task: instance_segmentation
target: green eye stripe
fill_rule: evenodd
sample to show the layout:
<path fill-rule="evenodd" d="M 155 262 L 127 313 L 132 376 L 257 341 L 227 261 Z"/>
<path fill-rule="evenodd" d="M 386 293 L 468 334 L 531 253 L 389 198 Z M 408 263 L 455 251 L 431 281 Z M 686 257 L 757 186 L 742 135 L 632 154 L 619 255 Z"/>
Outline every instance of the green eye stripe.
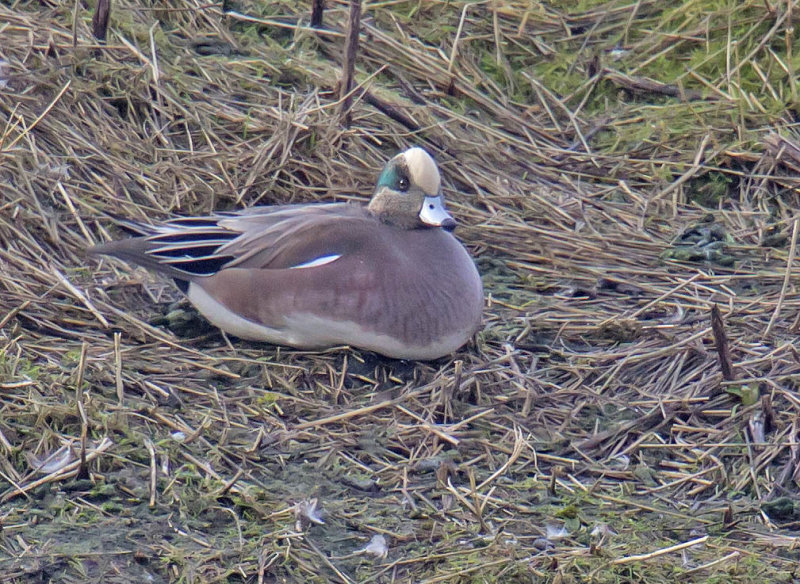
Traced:
<path fill-rule="evenodd" d="M 397 182 L 398 178 L 398 174 L 396 169 L 393 165 L 387 167 L 380 176 L 378 182 L 378 186 L 382 186 L 392 188 L 394 188 Z"/>
<path fill-rule="evenodd" d="M 395 165 L 389 165 L 380 176 L 378 183 L 378 187 L 385 187 L 399 191 L 407 191 L 410 185 L 410 181 L 404 169 L 399 168 Z"/>

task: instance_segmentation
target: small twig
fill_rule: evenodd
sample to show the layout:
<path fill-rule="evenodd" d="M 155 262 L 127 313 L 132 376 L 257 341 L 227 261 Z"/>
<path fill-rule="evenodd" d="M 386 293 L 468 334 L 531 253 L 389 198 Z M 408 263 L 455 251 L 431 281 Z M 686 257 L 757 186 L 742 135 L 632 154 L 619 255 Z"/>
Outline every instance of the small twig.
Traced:
<path fill-rule="evenodd" d="M 23 311 L 31 304 L 31 300 L 24 300 L 20 305 L 8 311 L 0 320 L 0 329 L 2 329 L 18 314 Z"/>
<path fill-rule="evenodd" d="M 373 412 L 396 404 L 396 400 L 388 400 L 360 408 L 313 421 L 298 424 L 292 428 L 298 430 L 319 427 L 333 423 L 345 421 L 355 417 L 366 415 Z"/>
<path fill-rule="evenodd" d="M 740 551 L 735 551 L 722 557 L 707 563 L 688 570 L 682 573 L 685 575 L 687 575 L 711 568 L 725 562 L 733 559 L 737 559 L 740 555 Z"/>
<path fill-rule="evenodd" d="M 80 464 L 76 475 L 78 479 L 85 479 L 89 477 L 86 458 L 88 430 L 88 419 L 83 402 L 83 385 L 87 360 L 88 346 L 88 342 L 83 342 L 81 347 L 76 384 L 76 405 L 79 418 L 81 422 L 80 447 Z"/>
<path fill-rule="evenodd" d="M 78 35 L 77 26 L 79 18 L 78 15 L 81 7 L 81 3 L 77 0 L 76 1 L 73 8 L 72 19 L 72 45 L 73 49 L 77 47 Z"/>
<path fill-rule="evenodd" d="M 407 393 L 397 398 L 390 400 L 385 400 L 381 402 L 360 408 L 333 415 L 328 417 L 298 424 L 292 427 L 293 430 L 303 430 L 311 428 L 315 428 L 333 423 L 342 422 L 355 417 L 366 415 L 381 409 L 394 406 L 419 395 L 428 389 L 426 386 Z"/>
<path fill-rule="evenodd" d="M 440 406 L 442 413 L 444 423 L 448 423 L 454 418 L 452 406 L 452 400 L 453 396 L 458 394 L 460 387 L 462 375 L 463 361 L 459 359 L 454 361 L 454 367 L 453 380 L 452 384 L 448 383 L 443 383 L 440 395 Z"/>
<path fill-rule="evenodd" d="M 535 372 L 538 365 L 539 358 L 538 356 L 534 356 L 529 367 L 526 377 L 530 382 L 525 386 L 525 396 L 522 408 L 521 409 L 520 414 L 523 418 L 527 418 L 530 414 L 531 409 L 533 405 L 535 394 L 533 385 L 535 382 L 533 381 L 534 377 L 533 372 Z"/>
<path fill-rule="evenodd" d="M 371 105 L 393 120 L 399 123 L 405 127 L 410 131 L 415 132 L 419 130 L 419 125 L 405 113 L 398 109 L 398 106 L 378 97 L 372 92 L 365 90 L 363 97 L 366 103 Z"/>
<path fill-rule="evenodd" d="M 762 138 L 762 142 L 765 147 L 767 152 L 774 158 L 777 163 L 781 164 L 793 172 L 800 172 L 800 145 L 795 141 L 781 135 L 776 132 L 771 132 Z"/>
<path fill-rule="evenodd" d="M 665 95 L 678 98 L 682 101 L 695 101 L 704 99 L 701 92 L 694 90 L 687 90 L 677 85 L 667 84 L 645 77 L 632 77 L 606 68 L 603 73 L 605 78 L 609 80 L 616 85 L 635 93 L 652 93 Z"/>
<path fill-rule="evenodd" d="M 795 445 L 790 448 L 791 454 L 778 475 L 774 480 L 770 491 L 765 498 L 765 500 L 771 500 L 780 493 L 781 493 L 786 482 L 800 470 L 800 449 Z M 792 429 L 789 436 L 796 437 L 800 432 L 800 427 L 796 419 L 792 425 Z"/>
<path fill-rule="evenodd" d="M 793 223 L 792 237 L 783 282 L 778 300 L 774 311 L 762 336 L 762 340 L 766 340 L 781 310 L 790 281 L 793 262 L 796 253 L 798 234 L 798 228 L 800 221 L 796 218 Z"/>
<path fill-rule="evenodd" d="M 402 480 L 401 493 L 413 512 L 417 510 L 417 506 L 408 488 L 408 466 L 404 465 L 402 469 Z"/>
<path fill-rule="evenodd" d="M 114 348 L 114 368 L 116 392 L 120 408 L 124 403 L 124 385 L 122 377 L 122 365 L 121 342 L 121 333 L 116 331 L 113 338 Z"/>
<path fill-rule="evenodd" d="M 689 284 L 693 282 L 703 274 L 699 272 L 686 280 L 682 280 L 681 283 L 665 292 L 659 296 L 633 312 L 628 318 L 636 318 L 640 315 L 648 311 L 653 306 L 679 291 Z M 600 324 L 613 320 L 610 318 Z"/>
<path fill-rule="evenodd" d="M 482 517 L 482 513 L 483 505 L 481 505 L 479 497 L 476 490 L 472 489 L 471 493 L 473 496 L 474 503 L 469 501 L 459 490 L 454 487 L 449 477 L 448 477 L 444 486 L 444 488 L 448 491 L 467 509 L 468 509 L 479 522 L 481 526 L 481 530 L 485 532 L 489 530 L 488 529 Z M 474 482 L 474 471 L 472 479 Z"/>
<path fill-rule="evenodd" d="M 514 434 L 515 440 L 512 452 L 509 457 L 503 465 L 489 477 L 476 487 L 479 492 L 480 491 L 497 478 L 505 473 L 517 460 L 521 454 L 526 443 L 523 437 L 521 429 L 515 426 L 514 429 Z"/>
<path fill-rule="evenodd" d="M 58 93 L 46 107 L 42 113 L 14 139 L 7 145 L 0 144 L 0 153 L 10 151 L 20 140 L 29 135 L 32 131 L 50 112 L 56 105 L 71 85 L 71 80 L 68 80 Z"/>
<path fill-rule="evenodd" d="M 157 483 L 157 462 L 155 448 L 153 443 L 149 438 L 145 438 L 144 442 L 145 446 L 148 451 L 150 459 L 149 484 L 150 495 L 149 502 L 150 509 L 156 506 Z"/>
<path fill-rule="evenodd" d="M 474 512 L 480 524 L 482 532 L 487 532 L 488 529 L 483 518 L 483 511 L 487 501 L 491 492 L 481 501 L 481 499 L 476 486 L 475 472 L 474 467 L 470 466 L 468 468 L 468 476 L 470 484 L 470 491 L 473 501 Z"/>
<path fill-rule="evenodd" d="M 556 488 L 558 484 L 558 479 L 563 473 L 562 467 L 558 466 L 553 466 L 551 470 L 551 474 L 550 479 L 548 483 L 547 492 L 551 497 L 556 495 Z"/>
<path fill-rule="evenodd" d="M 104 328 L 111 328 L 108 322 L 102 314 L 86 296 L 86 295 L 73 285 L 56 267 L 51 268 L 51 272 L 60 282 L 73 296 L 75 298 L 83 304 L 86 308 Z"/>
<path fill-rule="evenodd" d="M 676 180 L 672 182 L 665 188 L 658 193 L 651 197 L 647 204 L 649 204 L 658 200 L 677 189 L 691 179 L 701 170 L 704 157 L 705 149 L 711 138 L 711 134 L 707 133 L 702 139 L 697 151 L 693 160 L 692 166 Z M 713 155 L 707 158 L 713 158 Z"/>
<path fill-rule="evenodd" d="M 776 427 L 777 415 L 773 405 L 771 395 L 766 393 L 765 395 L 761 396 L 761 408 L 764 414 L 764 418 L 765 430 L 769 432 Z"/>
<path fill-rule="evenodd" d="M 610 563 L 613 565 L 619 565 L 639 561 L 644 561 L 658 557 L 670 553 L 681 550 L 704 543 L 709 539 L 708 535 L 679 544 L 658 550 L 645 554 L 624 557 L 615 559 Z"/>
<path fill-rule="evenodd" d="M 645 353 L 634 354 L 627 358 L 627 364 L 636 363 L 653 359 L 674 353 L 678 349 L 706 336 L 710 330 L 709 328 L 705 328 L 688 337 L 676 342 L 669 346 L 665 347 Z"/>
<path fill-rule="evenodd" d="M 4 493 L 0 498 L 0 502 L 5 502 L 19 495 L 27 493 L 42 485 L 59 480 L 70 478 L 77 475 L 78 470 L 81 465 L 81 461 L 73 461 L 73 462 L 54 472 L 33 482 L 28 483 L 23 486 L 15 486 L 15 488 Z M 84 466 L 105 452 L 113 443 L 109 438 L 104 437 L 98 446 L 86 455 Z"/>
<path fill-rule="evenodd" d="M 455 446 L 456 446 L 461 442 L 457 438 L 448 434 L 441 429 L 432 424 L 428 423 L 424 419 L 402 406 L 396 404 L 396 408 L 404 413 L 420 422 L 419 428 L 427 430 L 443 440 Z"/>
<path fill-rule="evenodd" d="M 305 538 L 305 542 L 328 568 L 333 571 L 340 580 L 346 584 L 355 584 L 355 581 L 350 578 L 331 562 L 327 555 L 320 550 L 309 538 Z M 361 0 L 356 0 L 359 4 Z"/>
<path fill-rule="evenodd" d="M 225 16 L 230 19 L 258 24 L 267 27 L 272 27 L 300 31 L 309 31 L 313 32 L 319 36 L 336 38 L 345 36 L 340 30 L 320 29 L 315 29 L 311 27 L 295 23 L 276 20 L 264 19 L 255 17 L 230 10 L 223 10 Z"/>
<path fill-rule="evenodd" d="M 67 206 L 74 218 L 86 240 L 89 245 L 93 245 L 95 242 L 80 216 L 77 212 L 77 210 L 72 200 L 61 181 L 57 181 L 56 187 L 64 199 Z"/>

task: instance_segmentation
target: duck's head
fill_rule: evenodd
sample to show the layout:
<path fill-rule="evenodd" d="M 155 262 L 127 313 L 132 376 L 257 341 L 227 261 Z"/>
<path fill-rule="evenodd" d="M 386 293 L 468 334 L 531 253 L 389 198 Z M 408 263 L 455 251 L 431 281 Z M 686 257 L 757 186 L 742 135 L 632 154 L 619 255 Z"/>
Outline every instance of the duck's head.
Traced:
<path fill-rule="evenodd" d="M 383 222 L 406 229 L 429 227 L 440 227 L 450 231 L 457 225 L 446 209 L 442 194 L 440 173 L 434 160 L 426 151 L 418 147 L 413 147 L 397 155 L 389 161 L 379 178 L 375 192 L 367 208 Z"/>

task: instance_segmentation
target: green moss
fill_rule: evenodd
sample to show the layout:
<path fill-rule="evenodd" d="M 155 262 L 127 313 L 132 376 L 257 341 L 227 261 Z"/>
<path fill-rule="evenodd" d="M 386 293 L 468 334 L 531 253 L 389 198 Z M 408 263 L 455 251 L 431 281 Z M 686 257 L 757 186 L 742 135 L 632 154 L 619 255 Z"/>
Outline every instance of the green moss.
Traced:
<path fill-rule="evenodd" d="M 549 58 L 540 60 L 531 64 L 534 78 L 541 83 L 550 91 L 559 96 L 568 95 L 578 89 L 585 80 L 585 76 L 573 68 L 574 60 L 574 53 L 557 53 Z"/>
<path fill-rule="evenodd" d="M 698 178 L 690 181 L 688 190 L 688 200 L 697 202 L 705 207 L 717 207 L 721 201 L 723 202 L 730 198 L 733 194 L 732 190 L 735 185 L 735 180 L 731 175 L 716 171 L 708 171 Z"/>

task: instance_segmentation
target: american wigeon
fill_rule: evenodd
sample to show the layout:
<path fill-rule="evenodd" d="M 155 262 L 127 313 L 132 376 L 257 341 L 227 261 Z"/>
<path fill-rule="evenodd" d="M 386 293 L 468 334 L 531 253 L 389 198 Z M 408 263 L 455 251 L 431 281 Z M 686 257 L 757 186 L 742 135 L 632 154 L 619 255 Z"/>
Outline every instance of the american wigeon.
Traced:
<path fill-rule="evenodd" d="M 467 342 L 479 327 L 483 302 L 482 283 L 471 257 L 451 233 L 456 224 L 443 205 L 440 173 L 432 157 L 421 148 L 412 148 L 395 156 L 384 169 L 368 207 L 347 203 L 267 206 L 197 218 L 177 218 L 153 225 L 124 221 L 120 225 L 135 237 L 94 246 L 89 252 L 111 255 L 170 276 L 199 312 L 218 328 L 241 338 L 310 349 L 346 344 L 401 359 L 434 359 L 451 353 Z"/>

